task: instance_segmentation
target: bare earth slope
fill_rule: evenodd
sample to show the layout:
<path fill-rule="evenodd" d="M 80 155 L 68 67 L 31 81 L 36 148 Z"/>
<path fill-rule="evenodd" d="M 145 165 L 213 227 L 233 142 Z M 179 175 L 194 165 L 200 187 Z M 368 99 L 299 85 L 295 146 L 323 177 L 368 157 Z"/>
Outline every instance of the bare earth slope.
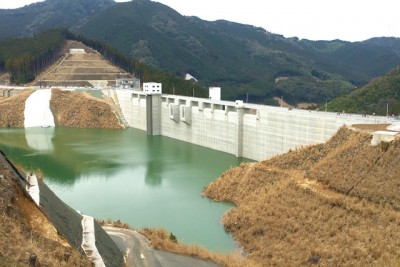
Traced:
<path fill-rule="evenodd" d="M 27 91 L 12 97 L 7 98 L 0 100 L 0 128 L 24 128 L 24 114 L 25 104 L 26 100 L 33 91 L 29 90 Z"/>
<path fill-rule="evenodd" d="M 109 104 L 104 101 L 97 98 L 93 97 L 86 93 L 71 91 L 65 91 L 58 89 L 52 89 L 52 98 L 50 104 L 55 120 L 56 127 L 57 126 L 83 128 L 102 128 L 119 129 L 122 127 L 119 122 L 117 117 Z M 0 128 L 24 128 L 24 112 L 26 100 L 33 91 L 29 90 L 18 95 L 7 98 L 0 101 Z"/>
<path fill-rule="evenodd" d="M 71 91 L 65 91 L 56 89 L 52 89 L 52 97 L 50 107 L 54 116 L 56 126 L 83 128 L 108 128 L 119 129 L 122 127 L 119 123 L 118 119 L 114 113 L 113 113 L 109 104 L 97 98 L 91 96 L 85 93 L 79 93 Z"/>
<path fill-rule="evenodd" d="M 62 57 L 45 71 L 38 76 L 32 84 L 38 86 L 53 86 L 62 87 L 75 86 L 79 87 L 108 86 L 115 85 L 116 79 L 121 78 L 132 78 L 132 75 L 113 65 L 102 57 L 99 53 L 79 42 L 68 40 L 65 45 Z M 85 49 L 85 54 L 70 54 L 68 49 Z"/>
<path fill-rule="evenodd" d="M 2 154 L 0 154 L 0 266 L 91 266 L 90 262 L 87 258 L 77 251 L 72 249 L 63 238 L 59 236 L 53 225 L 39 210 L 39 209 L 32 200 L 22 189 L 19 184 L 17 177 L 6 161 Z M 36 257 L 36 265 L 28 265 L 30 261 L 33 262 L 34 254 Z"/>
<path fill-rule="evenodd" d="M 397 177 L 400 166 L 400 139 L 374 147 L 370 146 L 371 135 L 365 132 L 359 132 L 343 128 L 325 144 L 312 146 L 287 153 L 259 163 L 247 163 L 226 172 L 217 180 L 207 187 L 204 194 L 219 201 L 227 200 L 232 201 L 238 206 L 229 212 L 224 218 L 225 227 L 244 248 L 250 257 L 265 266 L 297 266 L 315 264 L 322 266 L 398 266 L 400 259 L 400 214 L 398 210 L 400 203 L 400 182 Z"/>

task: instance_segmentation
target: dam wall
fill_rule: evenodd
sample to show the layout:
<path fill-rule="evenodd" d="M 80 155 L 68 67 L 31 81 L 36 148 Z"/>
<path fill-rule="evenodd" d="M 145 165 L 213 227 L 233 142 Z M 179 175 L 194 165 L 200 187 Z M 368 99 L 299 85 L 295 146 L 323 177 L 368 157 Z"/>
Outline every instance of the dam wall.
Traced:
<path fill-rule="evenodd" d="M 225 152 L 241 157 L 257 160 L 263 160 L 278 154 L 307 145 L 325 142 L 343 125 L 388 123 L 387 118 L 378 116 L 365 116 L 354 114 L 341 114 L 328 112 L 310 111 L 244 103 L 240 101 L 233 102 L 172 95 L 147 95 L 140 91 L 119 89 L 111 91 L 110 95 L 119 106 L 125 119 L 131 127 L 146 131 L 150 135 L 160 135 Z"/>

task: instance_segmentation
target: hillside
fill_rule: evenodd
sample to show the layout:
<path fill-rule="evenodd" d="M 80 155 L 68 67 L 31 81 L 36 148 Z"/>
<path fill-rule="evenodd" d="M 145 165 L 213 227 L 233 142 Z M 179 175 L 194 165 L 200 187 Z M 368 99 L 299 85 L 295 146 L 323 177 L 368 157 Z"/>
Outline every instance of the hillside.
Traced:
<path fill-rule="evenodd" d="M 372 114 L 387 115 L 385 114 L 398 116 L 400 113 L 400 67 L 397 67 L 382 77 L 375 79 L 365 86 L 356 90 L 350 94 L 333 100 L 329 102 L 329 110 L 338 111 L 346 110 L 346 112 L 357 112 L 367 114 Z"/>
<path fill-rule="evenodd" d="M 55 61 L 62 53 L 61 51 L 65 44 L 64 32 L 61 30 L 50 30 L 36 35 L 31 38 L 7 39 L 1 42 L 0 43 L 0 72 L 9 73 L 11 84 L 27 83 L 35 79 L 35 75 L 45 69 Z"/>
<path fill-rule="evenodd" d="M 70 0 L 66 1 L 62 0 L 48 0 L 43 2 L 39 2 L 16 9 L 0 9 L 0 40 L 10 37 L 27 37 L 32 36 L 44 30 L 56 28 L 70 28 L 77 27 L 90 17 L 107 8 L 115 4 L 113 0 Z"/>
<path fill-rule="evenodd" d="M 103 86 L 115 86 L 116 82 L 116 79 L 128 78 L 132 78 L 131 74 L 113 65 L 97 52 L 85 45 L 79 42 L 70 40 L 66 40 L 61 57 L 57 61 L 44 71 L 38 75 L 32 85 L 44 87 L 53 86 L 69 87 L 70 86 L 84 87 Z M 83 54 L 74 54 L 69 52 L 69 49 L 82 49 L 86 52 Z"/>
<path fill-rule="evenodd" d="M 53 89 L 50 105 L 55 121 L 56 126 L 83 128 L 104 128 L 119 129 L 122 127 L 119 122 L 117 117 L 109 104 L 104 101 L 97 98 L 93 97 L 86 93 Z M 24 128 L 24 113 L 26 100 L 33 91 L 27 91 L 20 94 L 0 100 L 0 128 Z"/>
<path fill-rule="evenodd" d="M 52 27 L 64 27 L 87 38 L 102 41 L 114 47 L 125 55 L 133 58 L 139 62 L 148 64 L 153 67 L 181 77 L 189 73 L 199 80 L 199 84 L 205 88 L 212 86 L 221 86 L 224 100 L 246 99 L 247 93 L 250 102 L 277 104 L 273 97 L 283 98 L 287 102 L 292 105 L 302 102 L 320 104 L 352 91 L 355 86 L 359 87 L 367 83 L 373 78 L 384 74 L 400 64 L 400 38 L 375 38 L 361 42 L 353 43 L 339 40 L 327 41 L 314 41 L 285 38 L 261 28 L 227 21 L 205 21 L 196 17 L 184 17 L 174 10 L 160 3 L 147 0 L 135 0 L 123 3 L 115 3 L 110 0 L 74 0 L 73 2 L 65 0 L 48 0 L 22 9 L 0 11 L 0 38 L 12 36 L 26 36 L 52 25 Z M 171 91 L 176 85 L 171 81 L 166 88 Z M 151 79 L 162 78 L 166 75 L 152 75 Z"/>
<path fill-rule="evenodd" d="M 371 134 L 342 127 L 327 143 L 308 147 L 277 156 L 269 160 L 257 163 L 247 163 L 226 172 L 218 179 L 206 188 L 204 194 L 218 201 L 232 201 L 238 206 L 224 216 L 224 226 L 244 248 L 250 259 L 256 260 L 265 266 L 303 266 L 314 264 L 325 266 L 398 266 L 400 254 L 397 248 L 400 244 L 399 227 L 400 221 L 398 189 L 400 185 L 397 174 L 400 161 L 400 139 L 374 147 L 370 146 Z"/>
<path fill-rule="evenodd" d="M 140 82 L 152 82 L 156 81 L 162 83 L 164 93 L 201 97 L 207 97 L 209 92 L 198 84 L 169 73 L 151 67 L 137 60 L 128 57 L 109 45 L 77 35 L 65 30 L 49 30 L 28 38 L 12 38 L 0 42 L 0 84 L 27 84 L 39 86 L 71 86 L 86 87 L 111 86 L 115 85 L 116 79 L 136 77 L 140 78 Z M 83 54 L 70 54 L 69 48 L 78 48 L 83 49 L 87 52 Z"/>
<path fill-rule="evenodd" d="M 35 204 L 22 189 L 14 173 L 8 166 L 2 155 L 0 157 L 0 225 L 0 266 L 91 266 L 90 261 L 78 251 L 74 249 L 59 235 L 51 222 L 41 212 Z"/>
<path fill-rule="evenodd" d="M 337 40 L 329 42 L 318 42 L 284 37 L 250 25 L 244 25 L 227 21 L 205 21 L 195 17 L 185 17 L 168 7 L 158 3 L 145 0 L 137 0 L 115 5 L 89 20 L 76 31 L 85 36 L 103 41 L 112 45 L 125 54 L 171 73 L 176 73 L 182 76 L 186 73 L 190 73 L 206 86 L 217 85 L 223 87 L 223 98 L 234 99 L 243 99 L 247 92 L 252 102 L 272 103 L 272 96 L 282 97 L 292 104 L 300 102 L 312 102 L 323 103 L 327 99 L 332 99 L 368 82 L 371 78 L 381 75 L 400 64 L 400 56 L 398 52 L 400 45 L 400 39 L 380 38 L 354 43 Z"/>
<path fill-rule="evenodd" d="M 183 76 L 186 73 L 190 73 L 206 86 L 214 85 L 223 86 L 223 98 L 233 99 L 242 98 L 248 92 L 250 96 L 250 101 L 273 103 L 270 98 L 274 96 L 281 96 L 295 103 L 300 101 L 315 102 L 322 102 L 321 95 L 326 94 L 327 87 L 335 85 L 335 91 L 329 93 L 330 98 L 349 91 L 354 87 L 350 84 L 342 82 L 339 76 L 331 73 L 328 81 L 319 83 L 313 77 L 312 72 L 323 73 L 328 71 L 313 65 L 315 54 L 313 50 L 303 51 L 304 49 L 297 41 L 269 33 L 263 29 L 226 21 L 207 22 L 195 17 L 184 17 L 169 7 L 145 0 L 137 0 L 132 2 L 122 3 L 114 6 L 94 17 L 81 27 L 77 32 L 91 38 L 101 40 L 112 45 L 122 52 L 160 69 Z M 291 81 L 275 83 L 275 79 L 281 77 L 288 77 Z M 104 17 L 109 22 L 115 23 L 104 23 Z"/>

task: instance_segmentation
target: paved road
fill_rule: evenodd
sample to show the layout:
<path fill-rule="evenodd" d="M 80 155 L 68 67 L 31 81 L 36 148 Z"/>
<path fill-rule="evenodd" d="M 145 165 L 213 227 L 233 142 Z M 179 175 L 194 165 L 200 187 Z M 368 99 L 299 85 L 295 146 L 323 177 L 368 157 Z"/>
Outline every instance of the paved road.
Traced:
<path fill-rule="evenodd" d="M 143 267 L 219 267 L 221 266 L 211 262 L 202 260 L 195 258 L 157 250 L 153 250 L 149 245 L 148 240 L 142 235 L 135 231 L 106 226 L 108 227 L 103 227 L 123 253 L 128 266 Z"/>
<path fill-rule="evenodd" d="M 130 230 L 126 229 L 122 229 L 113 227 L 102 227 L 110 236 L 114 241 L 123 254 L 128 266 L 149 267 L 163 267 L 158 261 L 154 254 L 154 251 L 150 247 L 146 239 L 141 235 L 135 231 Z"/>

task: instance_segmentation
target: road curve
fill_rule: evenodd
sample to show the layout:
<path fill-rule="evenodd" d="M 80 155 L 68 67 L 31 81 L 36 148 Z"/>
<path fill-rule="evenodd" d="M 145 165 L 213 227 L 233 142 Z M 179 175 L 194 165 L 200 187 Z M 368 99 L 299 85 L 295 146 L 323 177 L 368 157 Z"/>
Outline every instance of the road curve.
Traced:
<path fill-rule="evenodd" d="M 185 267 L 189 266 L 196 267 L 222 267 L 215 263 L 191 257 L 163 251 L 155 250 L 151 248 L 147 239 L 142 235 L 137 232 L 132 230 L 119 228 L 108 226 L 104 226 L 103 228 L 110 236 L 124 255 L 127 266 L 144 267 Z"/>

